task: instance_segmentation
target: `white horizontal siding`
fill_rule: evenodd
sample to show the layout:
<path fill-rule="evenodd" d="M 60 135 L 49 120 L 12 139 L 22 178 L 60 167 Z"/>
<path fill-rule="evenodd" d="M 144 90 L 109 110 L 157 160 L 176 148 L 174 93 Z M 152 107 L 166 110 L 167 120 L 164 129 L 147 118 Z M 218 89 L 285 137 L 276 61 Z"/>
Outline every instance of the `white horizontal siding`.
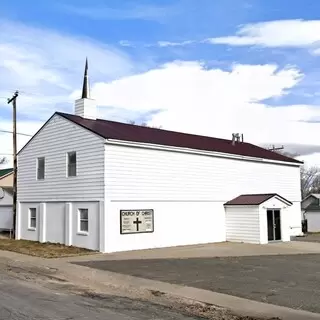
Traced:
<path fill-rule="evenodd" d="M 0 229 L 4 229 L 6 230 L 13 229 L 13 213 L 12 206 L 0 206 Z"/>
<path fill-rule="evenodd" d="M 306 217 L 308 222 L 308 231 L 311 232 L 320 232 L 320 210 L 318 211 L 311 211 L 306 213 Z"/>
<path fill-rule="evenodd" d="M 300 168 L 296 167 L 240 160 L 226 159 L 215 157 L 147 149 L 110 145 L 106 145 L 106 195 L 108 199 L 119 201 L 127 200 L 140 201 L 178 201 L 227 201 L 243 193 L 278 193 L 282 196 L 292 201 L 300 201 Z"/>
<path fill-rule="evenodd" d="M 0 198 L 0 206 L 9 206 L 7 205 L 12 206 L 13 204 L 13 196 L 9 193 L 7 191 L 3 190 L 4 194 L 4 196 L 1 200 Z M 0 188 L 1 189 L 1 186 Z M 1 193 L 1 190 L 0 191 Z"/>
<path fill-rule="evenodd" d="M 237 206 L 233 207 L 226 207 L 226 237 L 227 241 L 243 242 L 248 243 L 260 243 L 260 229 L 259 210 L 259 206 L 251 207 L 244 207 Z"/>
<path fill-rule="evenodd" d="M 103 199 L 104 195 L 104 140 L 91 132 L 57 115 L 56 114 L 29 143 L 21 152 L 18 157 L 18 200 L 23 202 L 28 201 L 59 201 Z M 77 177 L 66 177 L 66 153 L 72 151 L 76 151 L 77 155 Z M 40 181 L 36 179 L 36 159 L 39 157 L 45 157 L 45 179 Z"/>
<path fill-rule="evenodd" d="M 267 209 L 280 209 L 281 219 L 281 233 L 282 241 L 290 241 L 290 237 L 293 236 L 301 235 L 302 231 L 301 218 L 301 211 L 300 202 L 295 202 L 291 205 L 286 204 L 279 199 L 274 197 L 260 205 L 260 226 L 262 234 L 261 235 L 261 239 L 262 243 L 268 243 L 267 224 Z"/>
<path fill-rule="evenodd" d="M 65 244 L 65 230 L 66 226 L 65 223 L 66 219 L 65 216 L 66 212 L 65 208 L 66 204 L 62 202 L 56 202 L 52 203 L 46 203 L 46 241 L 54 243 L 58 243 Z"/>
<path fill-rule="evenodd" d="M 106 238 L 107 252 L 111 252 L 155 248 L 218 242 L 222 242 L 226 240 L 225 235 L 225 217 L 223 205 L 221 203 L 207 202 L 200 203 L 178 202 L 169 203 L 165 202 L 110 202 L 106 204 L 106 213 L 107 223 Z M 120 210 L 149 209 L 154 209 L 154 233 L 142 233 L 121 235 L 119 231 L 120 229 Z"/>

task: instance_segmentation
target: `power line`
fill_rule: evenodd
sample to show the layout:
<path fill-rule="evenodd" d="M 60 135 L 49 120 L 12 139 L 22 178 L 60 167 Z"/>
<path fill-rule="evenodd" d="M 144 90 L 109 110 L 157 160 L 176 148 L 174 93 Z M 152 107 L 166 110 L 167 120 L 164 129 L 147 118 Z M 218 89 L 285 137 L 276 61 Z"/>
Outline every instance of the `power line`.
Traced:
<path fill-rule="evenodd" d="M 23 133 L 17 133 L 15 134 L 20 135 L 32 137 L 32 135 Z M 11 131 L 5 130 L 1 130 L 0 128 L 0 132 L 6 133 L 10 133 L 13 134 L 13 132 Z"/>
<path fill-rule="evenodd" d="M 284 146 L 279 147 L 275 147 L 275 145 L 271 146 L 273 147 L 266 149 L 270 151 L 276 151 L 285 149 L 284 148 Z"/>

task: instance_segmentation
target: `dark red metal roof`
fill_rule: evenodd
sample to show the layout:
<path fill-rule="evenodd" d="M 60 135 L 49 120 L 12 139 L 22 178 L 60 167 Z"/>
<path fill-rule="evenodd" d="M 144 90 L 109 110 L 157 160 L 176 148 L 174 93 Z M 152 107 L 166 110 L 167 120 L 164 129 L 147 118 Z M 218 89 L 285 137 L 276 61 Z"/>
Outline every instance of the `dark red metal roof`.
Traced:
<path fill-rule="evenodd" d="M 100 119 L 93 120 L 70 114 L 55 112 L 59 115 L 97 134 L 106 139 L 113 139 L 125 141 L 137 142 L 168 146 L 187 148 L 199 150 L 218 152 L 229 154 L 254 157 L 258 158 L 295 163 L 304 163 L 295 159 L 294 159 L 246 142 L 239 142 L 233 145 L 231 140 L 189 134 L 135 125 Z"/>
<path fill-rule="evenodd" d="M 247 194 L 241 195 L 225 203 L 224 205 L 259 205 L 272 198 L 276 196 L 280 198 L 285 202 L 292 204 L 290 201 L 282 197 L 275 193 L 272 193 L 268 194 Z"/>

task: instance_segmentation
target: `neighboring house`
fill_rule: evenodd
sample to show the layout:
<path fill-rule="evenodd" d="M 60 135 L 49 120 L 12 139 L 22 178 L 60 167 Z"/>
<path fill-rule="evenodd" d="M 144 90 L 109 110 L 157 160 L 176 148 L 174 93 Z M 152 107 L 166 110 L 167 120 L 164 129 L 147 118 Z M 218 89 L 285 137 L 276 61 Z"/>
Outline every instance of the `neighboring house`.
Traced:
<path fill-rule="evenodd" d="M 301 208 L 302 214 L 307 221 L 308 231 L 309 232 L 320 232 L 320 194 L 315 194 L 313 193 L 306 197 L 301 203 Z"/>
<path fill-rule="evenodd" d="M 46 242 L 56 242 L 108 252 L 230 241 L 257 243 L 267 243 L 271 241 L 290 241 L 290 236 L 301 235 L 301 221 L 300 170 L 301 162 L 237 139 L 228 140 L 176 132 L 97 119 L 95 101 L 89 98 L 86 71 L 82 95 L 75 103 L 75 114 L 56 112 L 51 117 L 18 154 L 18 185 L 17 238 Z"/>
<path fill-rule="evenodd" d="M 8 168 L 6 169 L 0 169 L 0 187 L 4 186 L 5 187 L 12 187 L 13 185 L 13 170 L 12 168 Z"/>
<path fill-rule="evenodd" d="M 8 168 L 6 169 L 0 169 L 0 230 L 9 230 L 13 228 L 13 215 L 12 211 L 13 207 L 13 168 Z"/>
<path fill-rule="evenodd" d="M 0 230 L 12 230 L 13 228 L 13 188 L 11 187 L 0 187 Z"/>

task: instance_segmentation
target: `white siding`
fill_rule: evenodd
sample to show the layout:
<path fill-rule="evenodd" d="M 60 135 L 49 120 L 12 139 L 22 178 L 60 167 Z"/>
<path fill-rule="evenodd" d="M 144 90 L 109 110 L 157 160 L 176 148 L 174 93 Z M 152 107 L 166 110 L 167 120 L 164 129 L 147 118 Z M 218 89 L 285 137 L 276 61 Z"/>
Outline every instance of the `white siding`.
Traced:
<path fill-rule="evenodd" d="M 11 194 L 4 190 L 4 196 L 0 201 L 0 229 L 12 229 L 13 227 L 13 198 Z"/>
<path fill-rule="evenodd" d="M 55 202 L 51 203 L 47 203 L 46 206 L 46 242 L 60 243 L 64 244 L 65 242 L 65 203 L 61 202 Z"/>
<path fill-rule="evenodd" d="M 13 213 L 12 206 L 0 206 L 0 229 L 7 230 L 12 229 L 13 227 Z"/>
<path fill-rule="evenodd" d="M 254 243 L 260 243 L 260 227 L 259 210 L 259 206 L 231 206 L 225 208 L 226 214 L 226 237 L 227 241 L 237 242 Z"/>
<path fill-rule="evenodd" d="M 9 193 L 7 191 L 3 190 L 4 194 L 4 196 L 1 200 L 0 198 L 0 206 L 9 206 L 7 205 L 12 206 L 13 204 L 13 196 Z M 0 188 L 1 189 L 1 186 Z M 1 190 L 0 191 L 1 193 Z"/>
<path fill-rule="evenodd" d="M 222 242 L 226 240 L 225 235 L 225 216 L 223 208 L 219 204 L 212 202 L 120 202 L 110 202 L 106 209 L 107 224 L 106 239 L 107 252 L 123 251 L 184 245 L 215 242 Z M 142 234 L 130 234 L 120 235 L 120 210 L 139 209 L 149 209 L 154 208 L 154 232 Z"/>
<path fill-rule="evenodd" d="M 320 210 L 318 211 L 310 211 L 306 213 L 306 217 L 308 221 L 308 232 L 320 232 Z"/>
<path fill-rule="evenodd" d="M 40 239 L 40 235 L 43 234 L 43 242 L 61 243 L 95 250 L 99 250 L 100 248 L 99 236 L 101 231 L 99 226 L 100 212 L 99 202 L 75 202 L 71 203 L 70 224 L 66 223 L 68 214 L 67 209 L 67 203 L 59 202 L 52 202 L 50 203 L 20 203 L 20 215 L 21 221 L 20 226 L 21 238 L 26 240 L 39 241 Z M 89 210 L 89 232 L 86 234 L 80 233 L 78 229 L 78 208 L 85 208 Z M 36 230 L 31 230 L 28 228 L 29 222 L 29 208 L 37 208 L 37 225 Z M 41 204 L 46 208 L 44 213 L 42 215 L 42 220 L 40 217 L 40 210 Z M 70 243 L 67 243 L 67 238 L 70 239 Z"/>
<path fill-rule="evenodd" d="M 147 200 L 212 201 L 225 202 L 241 194 L 250 193 L 277 193 L 291 201 L 300 201 L 300 168 L 296 167 L 248 161 L 218 158 L 206 156 L 164 151 L 109 145 L 106 148 L 106 177 L 107 181 L 106 190 L 108 198 L 114 200 L 135 200 Z"/>
<path fill-rule="evenodd" d="M 280 200 L 275 197 L 271 199 L 260 205 L 260 221 L 261 239 L 261 243 L 268 243 L 268 234 L 267 213 L 267 209 L 280 209 L 281 229 L 281 241 L 290 241 L 290 237 L 296 235 L 301 235 L 301 224 L 300 203 L 294 203 L 293 205 L 289 206 Z"/>
<path fill-rule="evenodd" d="M 20 206 L 20 211 L 21 217 L 20 215 L 21 222 L 20 226 L 19 226 L 21 234 L 21 239 L 29 240 L 34 241 L 39 241 L 39 226 L 40 226 L 39 222 L 40 214 L 39 215 L 40 208 L 40 204 L 38 203 L 21 203 Z M 28 228 L 29 224 L 29 208 L 36 208 L 37 216 L 37 225 L 35 230 L 31 230 Z"/>
<path fill-rule="evenodd" d="M 289 200 L 296 201 L 300 205 L 300 168 L 291 166 L 279 165 L 239 160 L 225 159 L 201 155 L 110 145 L 106 145 L 106 173 L 105 177 L 106 191 L 106 224 L 107 252 L 137 249 L 225 241 L 226 236 L 224 203 L 240 194 L 249 193 L 278 193 Z M 154 233 L 146 234 L 120 235 L 119 228 L 119 215 L 120 209 L 154 209 L 155 220 Z M 250 236 L 253 241 L 259 242 L 259 214 L 252 217 L 248 211 L 243 219 L 251 219 Z M 256 231 L 252 230 L 253 226 L 257 227 Z"/>
<path fill-rule="evenodd" d="M 55 115 L 29 143 L 21 152 L 18 157 L 18 201 L 48 201 L 52 200 L 59 201 L 90 200 L 104 199 L 104 140 L 91 132 L 57 115 Z M 77 151 L 77 177 L 66 177 L 66 152 Z M 41 181 L 36 180 L 36 159 L 39 157 L 45 157 L 45 179 Z"/>
<path fill-rule="evenodd" d="M 99 250 L 99 235 L 100 231 L 99 224 L 99 202 L 77 202 L 72 204 L 72 245 L 78 247 L 82 247 L 94 250 Z M 89 231 L 87 235 L 81 234 L 78 229 L 78 209 L 81 208 L 88 209 L 89 227 Z"/>

